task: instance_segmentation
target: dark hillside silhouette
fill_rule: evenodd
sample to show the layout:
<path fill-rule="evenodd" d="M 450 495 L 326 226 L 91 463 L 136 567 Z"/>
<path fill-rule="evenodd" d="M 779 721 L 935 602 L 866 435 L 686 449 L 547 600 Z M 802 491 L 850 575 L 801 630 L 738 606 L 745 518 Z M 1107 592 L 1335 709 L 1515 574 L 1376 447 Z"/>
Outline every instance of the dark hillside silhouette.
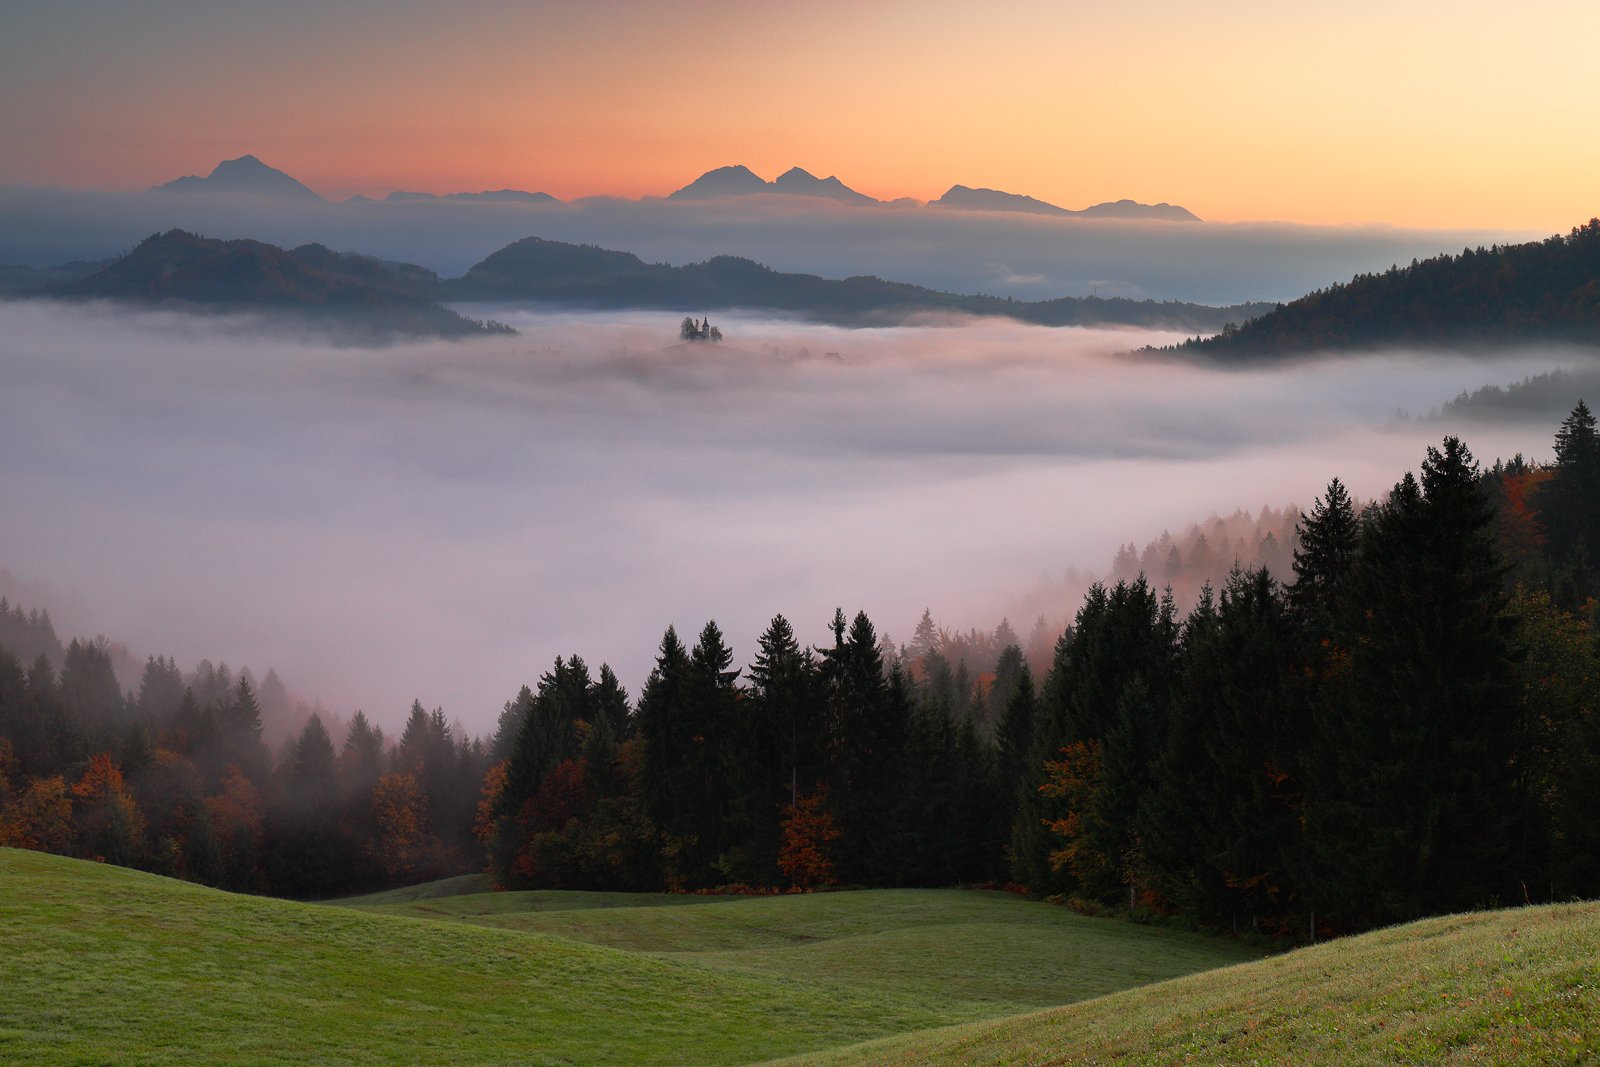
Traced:
<path fill-rule="evenodd" d="M 1240 325 L 1228 325 L 1215 337 L 1194 339 L 1166 351 L 1221 362 L 1271 359 L 1312 352 L 1368 349 L 1383 346 L 1487 346 L 1540 341 L 1600 345 L 1600 218 L 1539 242 L 1463 250 L 1459 255 L 1442 255 L 1379 273 L 1358 275 L 1349 282 L 1314 292 Z"/>
<path fill-rule="evenodd" d="M 492 327 L 463 317 L 438 304 L 439 280 L 432 272 L 409 264 L 386 264 L 370 257 L 334 252 L 321 245 L 307 245 L 288 251 L 261 242 L 246 240 L 221 241 L 174 230 L 148 238 L 127 255 L 89 276 L 41 289 L 39 295 L 71 299 L 104 299 L 144 305 L 196 309 L 288 312 L 317 323 L 359 333 L 458 337 L 497 331 Z"/>
<path fill-rule="evenodd" d="M 835 281 L 808 274 L 781 272 L 742 257 L 722 256 L 680 267 L 648 263 L 629 253 L 529 237 L 502 248 L 471 268 L 464 277 L 444 283 L 445 292 L 455 299 L 511 299 L 590 308 L 747 308 L 797 313 L 818 321 L 861 326 L 890 324 L 920 312 L 1002 316 L 1046 326 L 1114 324 L 1208 331 L 1218 329 L 1226 320 L 1264 311 L 1269 305 L 1252 304 L 1221 308 L 1185 303 L 1070 297 L 1032 302 L 990 296 L 953 294 L 864 275 Z"/>

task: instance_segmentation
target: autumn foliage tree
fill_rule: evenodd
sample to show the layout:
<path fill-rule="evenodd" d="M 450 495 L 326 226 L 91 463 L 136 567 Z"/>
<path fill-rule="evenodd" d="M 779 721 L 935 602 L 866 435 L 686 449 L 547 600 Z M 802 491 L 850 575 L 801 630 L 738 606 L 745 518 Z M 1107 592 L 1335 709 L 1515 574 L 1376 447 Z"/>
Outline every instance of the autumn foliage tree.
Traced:
<path fill-rule="evenodd" d="M 414 774 L 408 771 L 387 774 L 380 778 L 373 790 L 372 805 L 378 831 L 375 847 L 379 861 L 390 878 L 402 881 L 416 881 L 429 869 L 426 827 L 427 821 L 427 800 Z"/>
<path fill-rule="evenodd" d="M 117 766 L 108 754 L 101 753 L 92 757 L 82 777 L 72 788 L 78 848 L 83 856 L 130 867 L 143 856 L 145 824 Z"/>
<path fill-rule="evenodd" d="M 0 846 L 55 852 L 64 851 L 72 840 L 72 803 L 64 781 L 60 776 L 36 779 L 24 785 L 16 780 L 18 765 L 8 738 L 0 737 Z"/>
<path fill-rule="evenodd" d="M 827 808 L 827 790 L 825 786 L 820 787 L 785 808 L 778 867 L 791 886 L 801 890 L 831 884 L 834 879 L 833 847 L 841 836 Z"/>
<path fill-rule="evenodd" d="M 259 863 L 260 841 L 263 825 L 262 805 L 257 788 L 238 766 L 231 766 L 218 793 L 206 798 L 205 808 L 210 826 L 216 837 L 221 860 L 222 882 L 228 887 L 241 889 L 256 888 L 260 879 Z"/>
<path fill-rule="evenodd" d="M 1059 758 L 1045 762 L 1045 781 L 1039 788 L 1040 795 L 1060 802 L 1060 815 L 1048 821 L 1048 829 L 1058 840 L 1058 846 L 1048 854 L 1050 865 L 1055 870 L 1068 872 L 1080 885 L 1103 886 L 1116 880 L 1117 870 L 1112 858 L 1099 848 L 1095 811 L 1100 798 L 1102 757 L 1099 742 L 1092 740 L 1072 742 L 1060 750 Z"/>

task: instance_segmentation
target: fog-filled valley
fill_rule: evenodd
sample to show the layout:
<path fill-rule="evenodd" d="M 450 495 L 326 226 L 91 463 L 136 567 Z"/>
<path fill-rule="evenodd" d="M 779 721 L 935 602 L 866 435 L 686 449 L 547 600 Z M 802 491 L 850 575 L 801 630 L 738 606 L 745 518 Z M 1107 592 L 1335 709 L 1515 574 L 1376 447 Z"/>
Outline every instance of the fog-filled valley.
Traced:
<path fill-rule="evenodd" d="M 993 320 L 856 331 L 735 315 L 716 316 L 724 343 L 678 344 L 676 319 L 656 313 L 537 313 L 511 307 L 463 306 L 516 327 L 521 336 L 358 349 L 283 337 L 254 320 L 19 302 L 0 305 L 1 563 L 50 602 L 62 635 L 103 633 L 191 667 L 201 656 L 280 671 L 298 695 L 397 724 L 415 696 L 479 732 L 491 730 L 501 705 L 564 653 L 610 663 L 636 693 L 668 623 L 689 634 L 716 618 L 741 663 L 774 612 L 794 620 L 801 642 L 823 642 L 834 608 L 865 609 L 890 637 L 905 642 L 925 606 L 944 625 L 992 629 L 1005 615 L 1023 635 L 1039 611 L 1070 619 L 1076 595 L 1062 573 L 1107 574 L 1118 548 L 1217 514 L 1308 504 L 1335 475 L 1360 499 L 1382 495 L 1443 433 L 1460 430 L 1478 456 L 1548 459 L 1550 412 L 1502 422 L 1467 404 L 1427 417 L 1461 392 L 1563 368 L 1593 374 L 1594 356 L 1552 348 L 1470 356 L 1403 352 L 1298 361 L 1283 368 L 1221 371 L 1129 354 L 1175 335 L 1123 330 L 1047 329 Z"/>
<path fill-rule="evenodd" d="M 1377 225 L 1320 226 L 1270 222 L 1190 223 L 1040 217 L 1002 212 L 922 208 L 855 207 L 784 196 L 704 201 L 632 200 L 598 197 L 567 203 L 532 204 L 433 200 L 392 202 L 288 203 L 267 195 L 128 193 L 0 187 L 0 263 L 41 267 L 124 254 L 149 235 L 176 227 L 216 238 L 253 238 L 288 247 L 309 242 L 422 265 L 446 277 L 455 277 L 506 243 L 531 235 L 633 252 L 649 262 L 691 263 L 726 254 L 747 257 L 775 268 L 836 278 L 865 274 L 957 293 L 984 293 L 1030 300 L 1093 295 L 1224 304 L 1257 300 L 1290 300 L 1332 280 L 1447 250 L 1541 236 L 1540 232 L 1487 228 L 1443 230 Z"/>

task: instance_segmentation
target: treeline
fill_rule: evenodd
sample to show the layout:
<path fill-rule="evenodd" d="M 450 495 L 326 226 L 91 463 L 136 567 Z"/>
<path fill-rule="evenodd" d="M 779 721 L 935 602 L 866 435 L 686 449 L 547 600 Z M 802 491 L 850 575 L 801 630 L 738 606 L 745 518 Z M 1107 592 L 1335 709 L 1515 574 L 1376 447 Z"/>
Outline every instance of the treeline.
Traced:
<path fill-rule="evenodd" d="M 561 662 L 507 714 L 516 745 L 489 785 L 480 825 L 497 879 L 509 886 L 703 888 L 726 885 L 1015 883 L 1090 906 L 1156 909 L 1215 924 L 1247 923 L 1278 935 L 1349 930 L 1455 908 L 1600 893 L 1600 684 L 1592 617 L 1599 584 L 1590 565 L 1600 531 L 1600 448 L 1592 417 L 1581 404 L 1561 428 L 1555 465 L 1537 470 L 1518 460 L 1482 472 L 1462 441 L 1449 437 L 1383 500 L 1358 512 L 1338 480 L 1299 525 L 1287 588 L 1263 569 L 1239 570 L 1184 617 L 1141 576 L 1092 589 L 1037 688 L 1017 646 L 1007 646 L 986 683 L 958 682 L 938 649 L 887 658 L 868 617 L 836 615 L 831 647 L 803 650 L 780 616 L 763 635 L 743 682 L 714 623 L 689 648 L 669 628 L 634 717 L 599 712 L 601 691 L 577 659 Z"/>
<path fill-rule="evenodd" d="M 438 708 L 430 713 L 415 703 L 398 742 L 392 742 L 358 710 L 338 746 L 316 712 L 274 760 L 262 739 L 262 702 L 249 674 L 205 661 L 187 676 L 167 656 L 148 659 L 136 694 L 121 692 L 106 641 L 73 641 L 52 657 L 53 630 L 45 613 L 27 615 L 0 603 L 14 646 L 0 647 L 0 844 L 78 855 L 241 891 L 316 897 L 463 872 L 477 863 L 469 826 L 488 758 L 480 742 L 458 736 Z M 269 671 L 262 690 L 279 705 L 287 699 L 275 674 Z M 26 668 L 8 648 L 41 648 Z"/>
<path fill-rule="evenodd" d="M 1600 895 L 1600 659 L 1595 628 L 1600 579 L 1600 433 L 1581 402 L 1558 430 L 1554 464 L 1500 463 L 1483 471 L 1461 440 L 1449 436 L 1385 497 L 1359 511 L 1337 479 L 1296 526 L 1285 585 L 1263 567 L 1237 568 L 1185 613 L 1142 574 L 1093 587 L 1037 679 L 1012 629 L 951 635 L 925 615 L 908 647 L 893 648 L 864 613 L 834 613 L 831 642 L 810 649 L 776 616 L 742 668 L 714 622 L 688 643 L 669 627 L 636 703 L 610 671 L 567 656 L 506 704 L 492 740 L 468 741 L 419 705 L 393 748 L 359 716 L 339 752 L 314 719 L 275 769 L 267 767 L 246 681 L 204 702 L 160 659 L 146 673 L 173 710 L 145 709 L 145 689 L 119 713 L 148 715 L 135 724 L 98 720 L 83 696 L 95 647 L 73 643 L 61 678 L 39 677 L 0 657 L 0 736 L 11 755 L 0 791 L 0 840 L 137 863 L 219 883 L 307 895 L 426 877 L 483 862 L 504 887 L 724 890 L 1010 883 L 1090 909 L 1134 909 L 1298 939 L 1467 907 Z"/>
<path fill-rule="evenodd" d="M 1442 255 L 1379 273 L 1357 275 L 1348 283 L 1319 290 L 1238 325 L 1229 322 L 1215 336 L 1192 339 L 1165 351 L 1220 360 L 1260 358 L 1316 351 L 1357 349 L 1399 345 L 1484 345 L 1549 341 L 1593 345 L 1600 326 L 1600 218 L 1538 242 L 1464 249 L 1459 255 Z"/>

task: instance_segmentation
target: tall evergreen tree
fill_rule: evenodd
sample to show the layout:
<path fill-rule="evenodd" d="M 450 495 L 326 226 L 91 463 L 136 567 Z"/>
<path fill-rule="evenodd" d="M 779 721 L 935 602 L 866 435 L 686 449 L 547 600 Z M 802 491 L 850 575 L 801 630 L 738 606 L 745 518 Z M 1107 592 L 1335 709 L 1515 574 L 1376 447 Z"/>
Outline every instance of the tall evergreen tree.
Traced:
<path fill-rule="evenodd" d="M 1344 924 L 1362 926 L 1511 899 L 1521 872 L 1512 868 L 1512 821 L 1518 808 L 1510 755 L 1518 716 L 1513 623 L 1506 614 L 1500 567 L 1490 532 L 1491 518 L 1471 454 L 1458 438 L 1446 437 L 1440 449 L 1429 448 L 1420 483 L 1408 473 L 1363 528 L 1351 577 L 1353 595 L 1340 626 L 1350 660 L 1333 699 L 1319 713 L 1319 732 L 1312 768 L 1314 792 L 1307 809 L 1307 844 L 1315 865 L 1308 890 L 1312 905 Z"/>
<path fill-rule="evenodd" d="M 684 706 L 690 670 L 689 657 L 673 626 L 669 626 L 661 641 L 655 665 L 642 690 L 637 709 L 637 734 L 644 748 L 640 769 L 640 790 L 645 816 L 663 832 L 686 806 L 686 788 L 680 771 L 686 759 L 690 739 L 688 715 Z"/>
<path fill-rule="evenodd" d="M 1336 477 L 1330 481 L 1324 496 L 1315 501 L 1311 512 L 1303 517 L 1296 529 L 1298 544 L 1293 553 L 1294 582 L 1289 591 L 1290 601 L 1306 625 L 1321 635 L 1331 624 L 1338 598 L 1348 579 L 1356 549 L 1359 526 L 1351 498 L 1340 480 Z"/>
<path fill-rule="evenodd" d="M 602 663 L 594 691 L 593 702 L 597 716 L 605 718 L 612 738 L 619 742 L 632 736 L 633 724 L 627 690 L 622 686 L 608 664 Z"/>
<path fill-rule="evenodd" d="M 909 706 L 890 697 L 875 628 L 864 612 L 857 613 L 845 633 L 842 610 L 837 610 L 834 619 L 835 646 L 824 655 L 824 676 L 828 694 L 831 746 L 829 798 L 841 837 L 841 851 L 845 858 L 838 866 L 838 875 L 843 882 L 881 881 L 883 867 L 894 862 L 887 849 L 894 798 L 893 774 L 907 726 Z"/>
<path fill-rule="evenodd" d="M 158 726 L 167 723 L 176 712 L 182 701 L 185 688 L 181 672 L 171 658 L 151 656 L 147 660 L 138 691 L 137 706 L 140 716 L 147 725 Z"/>
<path fill-rule="evenodd" d="M 1538 514 L 1549 540 L 1549 554 L 1558 572 L 1558 598 L 1566 607 L 1577 607 L 1587 597 L 1600 594 L 1600 436 L 1593 413 L 1581 399 L 1562 423 L 1555 437 L 1555 463 L 1550 478 L 1537 495 Z"/>

